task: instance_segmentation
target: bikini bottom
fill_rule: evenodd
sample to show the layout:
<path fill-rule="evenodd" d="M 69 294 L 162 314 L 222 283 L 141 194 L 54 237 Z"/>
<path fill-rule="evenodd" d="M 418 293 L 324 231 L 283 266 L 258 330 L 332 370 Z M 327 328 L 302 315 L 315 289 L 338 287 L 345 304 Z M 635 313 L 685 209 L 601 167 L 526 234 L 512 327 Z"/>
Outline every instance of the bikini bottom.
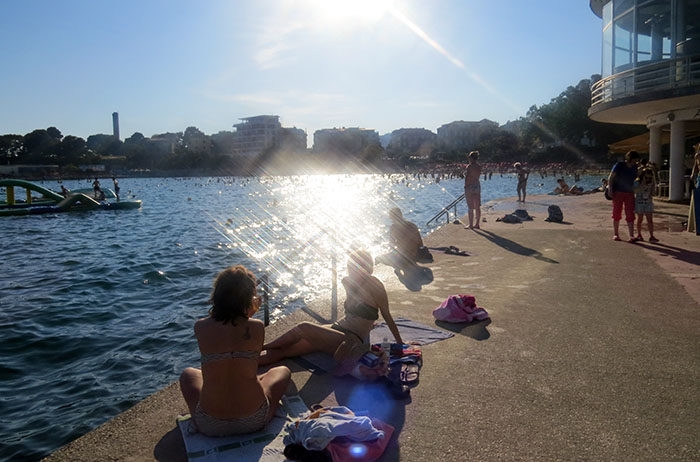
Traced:
<path fill-rule="evenodd" d="M 266 425 L 266 419 L 270 406 L 267 396 L 264 402 L 256 412 L 250 416 L 230 419 L 218 419 L 210 416 L 203 411 L 198 402 L 193 419 L 199 432 L 209 436 L 225 436 L 250 433 L 260 430 Z"/>

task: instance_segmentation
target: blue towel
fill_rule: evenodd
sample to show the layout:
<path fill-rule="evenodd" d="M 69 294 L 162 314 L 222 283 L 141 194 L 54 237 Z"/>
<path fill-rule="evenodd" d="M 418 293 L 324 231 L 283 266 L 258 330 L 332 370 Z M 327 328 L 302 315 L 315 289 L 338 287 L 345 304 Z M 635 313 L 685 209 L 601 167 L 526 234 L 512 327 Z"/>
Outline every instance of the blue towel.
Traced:
<path fill-rule="evenodd" d="M 402 339 L 405 343 L 414 342 L 423 345 L 432 343 L 449 338 L 454 337 L 453 333 L 404 318 L 396 318 L 394 321 L 401 335 Z M 394 341 L 393 335 L 384 321 L 376 325 L 370 333 L 370 342 L 373 344 L 382 342 L 384 338 L 392 342 Z"/>

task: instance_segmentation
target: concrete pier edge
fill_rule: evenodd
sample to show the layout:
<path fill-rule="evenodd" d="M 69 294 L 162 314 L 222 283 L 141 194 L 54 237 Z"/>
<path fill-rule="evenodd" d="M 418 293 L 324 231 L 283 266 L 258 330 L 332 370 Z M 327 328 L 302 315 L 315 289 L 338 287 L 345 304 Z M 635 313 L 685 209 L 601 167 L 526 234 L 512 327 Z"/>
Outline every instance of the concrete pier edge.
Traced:
<path fill-rule="evenodd" d="M 700 460 L 700 395 L 696 392 L 700 377 L 700 237 L 680 230 L 688 206 L 657 201 L 655 217 L 660 244 L 613 242 L 609 203 L 599 193 L 585 196 L 532 196 L 523 204 L 509 198 L 484 205 L 482 230 L 466 230 L 462 224 L 446 224 L 425 238 L 427 246 L 454 245 L 473 254 L 467 258 L 436 253 L 431 265 L 434 281 L 415 292 L 407 290 L 388 267 L 377 265 L 376 274 L 387 286 L 392 314 L 435 326 L 431 310 L 452 293 L 471 293 L 490 314 L 492 320 L 471 325 L 439 325 L 456 333 L 453 338 L 423 347 L 425 360 L 420 385 L 413 390 L 410 402 L 393 404 L 390 421 L 398 430 L 382 460 L 568 460 Z M 187 411 L 176 383 L 172 384 L 48 456 L 45 461 L 178 461 L 187 459 L 174 417 Z M 294 389 L 307 403 L 342 404 L 352 399 L 354 388 L 363 384 L 308 372 L 293 361 L 286 362 L 293 371 Z M 299 310 L 269 327 L 265 337 L 272 338 L 302 320 L 313 320 L 309 315 Z M 525 208 L 536 220 L 519 224 L 507 224 L 494 221 L 515 208 Z M 548 204 L 558 204 L 564 212 L 564 224 L 544 222 Z M 330 312 L 328 300 L 318 300 L 309 307 L 327 318 Z"/>

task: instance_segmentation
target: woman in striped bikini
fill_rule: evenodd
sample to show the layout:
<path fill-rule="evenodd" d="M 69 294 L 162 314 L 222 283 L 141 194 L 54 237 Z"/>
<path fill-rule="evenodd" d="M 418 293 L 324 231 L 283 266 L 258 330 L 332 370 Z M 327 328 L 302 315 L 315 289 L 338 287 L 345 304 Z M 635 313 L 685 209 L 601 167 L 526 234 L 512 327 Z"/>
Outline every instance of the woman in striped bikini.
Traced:
<path fill-rule="evenodd" d="M 187 368 L 180 377 L 180 386 L 194 423 L 198 431 L 209 436 L 223 436 L 253 432 L 262 429 L 273 417 L 279 401 L 286 389 L 291 377 L 290 370 L 284 366 L 275 367 L 263 374 L 258 375 L 258 358 L 264 342 L 264 325 L 261 320 L 250 319 L 259 307 L 259 299 L 256 295 L 256 277 L 243 266 L 238 265 L 224 270 L 216 277 L 210 300 L 212 306 L 207 317 L 195 322 L 194 330 L 201 355 L 201 369 Z"/>

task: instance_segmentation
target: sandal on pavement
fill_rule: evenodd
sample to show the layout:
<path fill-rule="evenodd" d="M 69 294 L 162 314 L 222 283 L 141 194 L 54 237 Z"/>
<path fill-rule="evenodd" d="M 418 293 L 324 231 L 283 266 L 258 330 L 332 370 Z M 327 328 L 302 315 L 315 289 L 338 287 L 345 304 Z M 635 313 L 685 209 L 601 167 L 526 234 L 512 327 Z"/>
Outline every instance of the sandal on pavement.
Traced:
<path fill-rule="evenodd" d="M 614 235 L 613 238 L 614 241 L 621 241 L 621 239 L 618 235 Z"/>

